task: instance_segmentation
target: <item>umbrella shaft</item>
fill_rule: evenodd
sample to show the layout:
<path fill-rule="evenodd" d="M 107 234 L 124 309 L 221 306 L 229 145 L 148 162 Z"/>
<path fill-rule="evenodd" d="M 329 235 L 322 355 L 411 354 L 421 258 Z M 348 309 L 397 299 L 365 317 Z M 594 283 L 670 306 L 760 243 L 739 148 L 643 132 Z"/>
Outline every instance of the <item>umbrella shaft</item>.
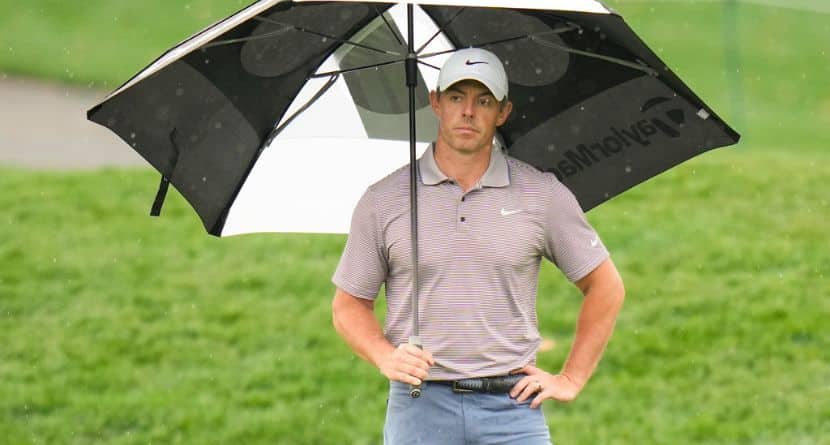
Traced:
<path fill-rule="evenodd" d="M 417 84 L 417 57 L 414 51 L 413 4 L 407 4 L 408 32 L 408 53 L 406 63 L 406 81 L 409 92 L 409 115 L 410 149 L 410 190 L 411 230 L 412 272 L 411 308 L 412 312 L 412 336 L 419 337 L 419 313 L 418 308 L 419 286 L 418 235 L 417 176 L 416 153 L 415 92 Z"/>

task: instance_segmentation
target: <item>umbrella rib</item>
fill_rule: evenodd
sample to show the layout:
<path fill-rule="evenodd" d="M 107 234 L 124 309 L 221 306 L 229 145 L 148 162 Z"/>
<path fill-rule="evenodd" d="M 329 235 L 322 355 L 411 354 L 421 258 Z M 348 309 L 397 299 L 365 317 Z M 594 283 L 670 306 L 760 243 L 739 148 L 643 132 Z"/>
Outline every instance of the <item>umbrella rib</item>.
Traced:
<path fill-rule="evenodd" d="M 445 28 L 455 20 L 466 8 L 461 8 L 458 12 L 445 23 L 439 27 L 439 28 L 428 40 L 415 51 L 416 54 L 420 54 L 435 38 L 443 32 Z"/>
<path fill-rule="evenodd" d="M 378 16 L 383 20 L 393 37 L 395 38 L 399 45 L 403 46 L 404 44 L 402 38 L 396 31 L 389 22 L 385 15 L 379 10 L 376 4 L 373 4 L 373 7 Z"/>
<path fill-rule="evenodd" d="M 579 28 L 579 26 L 569 22 L 566 27 L 558 29 L 554 29 L 540 32 L 535 34 L 527 34 L 522 36 L 509 38 L 490 42 L 478 45 L 480 47 L 486 46 L 529 37 L 533 35 L 555 34 L 559 34 L 572 31 Z M 447 26 L 453 22 L 466 8 L 461 8 L 458 12 L 438 29 L 416 52 L 416 54 L 420 54 L 435 38 L 445 30 Z M 428 57 L 454 51 L 455 50 L 442 52 L 432 53 L 423 55 L 423 57 Z"/>
<path fill-rule="evenodd" d="M 603 60 L 620 65 L 639 70 L 656 77 L 660 74 L 651 67 L 637 63 L 618 58 L 570 48 L 556 43 L 545 40 L 536 36 L 529 36 L 531 40 L 541 45 L 571 53 L 597 59 Z"/>
<path fill-rule="evenodd" d="M 213 42 L 208 43 L 201 47 L 203 49 L 211 48 L 212 47 L 225 45 L 237 43 L 241 43 L 250 41 L 267 39 L 284 33 L 288 30 L 286 29 L 281 29 L 275 31 L 254 36 L 244 37 L 225 40 Z"/>
<path fill-rule="evenodd" d="M 530 38 L 530 35 L 525 34 L 525 35 L 516 36 L 483 43 L 470 47 L 477 47 L 481 48 L 498 44 L 524 39 Z M 421 55 L 422 58 L 427 58 L 445 54 L 454 52 L 458 50 L 458 48 L 454 48 L 452 49 L 429 53 Z"/>
<path fill-rule="evenodd" d="M 268 18 L 257 16 L 253 19 L 260 21 L 286 27 L 286 28 L 318 36 L 345 44 L 348 44 L 365 49 L 387 55 L 402 56 L 399 52 L 377 48 L 371 46 L 345 39 L 297 26 L 280 22 Z"/>
<path fill-rule="evenodd" d="M 339 70 L 329 71 L 321 73 L 314 74 L 309 76 L 309 78 L 316 78 L 325 77 L 333 75 L 337 75 L 347 73 L 369 69 L 376 68 L 383 66 L 405 62 L 407 59 L 399 59 L 367 65 L 350 68 Z"/>
<path fill-rule="evenodd" d="M 273 129 L 267 138 L 265 143 L 261 146 L 260 151 L 269 145 L 282 131 L 289 124 L 322 96 L 337 80 L 339 76 L 338 74 L 332 74 L 327 82 L 302 106 L 281 124 Z"/>
<path fill-rule="evenodd" d="M 440 71 L 440 68 L 436 66 L 429 63 L 427 63 L 419 59 L 417 62 L 421 64 L 429 67 L 434 69 L 438 71 Z"/>

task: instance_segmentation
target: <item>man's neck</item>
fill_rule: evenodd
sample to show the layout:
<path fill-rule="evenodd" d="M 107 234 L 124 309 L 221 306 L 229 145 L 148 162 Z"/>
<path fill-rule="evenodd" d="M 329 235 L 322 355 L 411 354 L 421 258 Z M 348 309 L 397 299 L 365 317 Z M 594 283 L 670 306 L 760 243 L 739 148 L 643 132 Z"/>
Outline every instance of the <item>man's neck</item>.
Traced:
<path fill-rule="evenodd" d="M 448 177 L 456 181 L 461 187 L 466 192 L 473 188 L 479 181 L 489 167 L 491 155 L 492 146 L 473 152 L 461 152 L 452 149 L 439 141 L 435 142 L 434 158 L 439 169 Z"/>

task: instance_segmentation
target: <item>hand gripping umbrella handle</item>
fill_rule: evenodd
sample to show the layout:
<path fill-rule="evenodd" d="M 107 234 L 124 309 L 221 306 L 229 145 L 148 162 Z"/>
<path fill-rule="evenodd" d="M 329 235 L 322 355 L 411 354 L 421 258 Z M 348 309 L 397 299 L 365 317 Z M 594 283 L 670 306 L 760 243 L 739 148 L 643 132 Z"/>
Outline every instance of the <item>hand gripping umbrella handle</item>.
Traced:
<path fill-rule="evenodd" d="M 421 384 L 417 385 L 410 385 L 409 388 L 410 389 L 409 394 L 411 398 L 415 399 L 421 396 Z M 422 349 L 422 345 L 419 336 L 410 336 L 408 343 Z"/>

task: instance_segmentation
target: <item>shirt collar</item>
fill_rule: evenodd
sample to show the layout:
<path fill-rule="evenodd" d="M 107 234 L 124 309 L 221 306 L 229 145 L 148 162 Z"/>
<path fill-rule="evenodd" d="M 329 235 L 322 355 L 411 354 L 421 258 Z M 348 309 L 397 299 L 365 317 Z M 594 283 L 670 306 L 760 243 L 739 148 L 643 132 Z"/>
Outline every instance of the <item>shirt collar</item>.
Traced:
<path fill-rule="evenodd" d="M 480 186 L 485 187 L 507 187 L 510 183 L 508 164 L 501 145 L 497 140 L 493 141 L 490 161 L 487 169 L 479 182 Z M 424 185 L 436 185 L 451 180 L 438 167 L 434 157 L 434 142 L 425 151 L 421 158 L 418 160 L 418 164 L 421 180 Z"/>

